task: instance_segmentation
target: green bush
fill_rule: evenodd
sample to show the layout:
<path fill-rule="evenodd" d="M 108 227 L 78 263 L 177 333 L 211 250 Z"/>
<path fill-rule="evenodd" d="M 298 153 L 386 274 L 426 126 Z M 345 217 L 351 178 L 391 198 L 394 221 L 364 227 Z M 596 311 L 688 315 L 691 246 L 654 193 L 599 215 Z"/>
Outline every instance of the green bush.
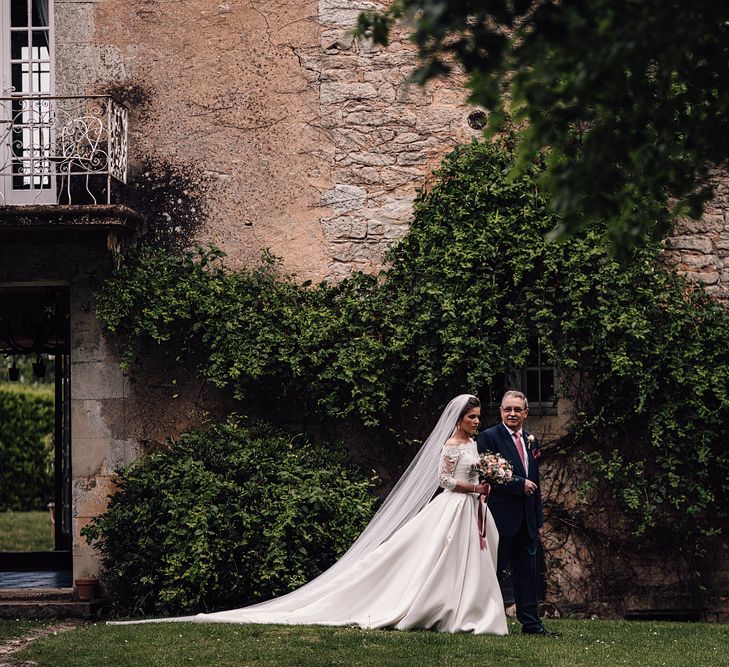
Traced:
<path fill-rule="evenodd" d="M 54 399 L 52 389 L 2 385 L 0 389 L 0 511 L 11 510 L 18 511 L 45 510 L 47 503 L 54 498 L 53 458 L 54 410 Z"/>
<path fill-rule="evenodd" d="M 121 474 L 118 491 L 111 499 L 107 512 L 94 520 L 83 534 L 102 551 L 103 580 L 111 592 L 117 613 L 171 614 L 242 606 L 291 591 L 325 570 L 349 547 L 371 516 L 374 500 L 368 493 L 370 483 L 354 469 L 340 450 L 303 444 L 263 426 L 243 426 L 232 420 L 203 432 L 186 432 L 166 451 L 150 454 Z"/>

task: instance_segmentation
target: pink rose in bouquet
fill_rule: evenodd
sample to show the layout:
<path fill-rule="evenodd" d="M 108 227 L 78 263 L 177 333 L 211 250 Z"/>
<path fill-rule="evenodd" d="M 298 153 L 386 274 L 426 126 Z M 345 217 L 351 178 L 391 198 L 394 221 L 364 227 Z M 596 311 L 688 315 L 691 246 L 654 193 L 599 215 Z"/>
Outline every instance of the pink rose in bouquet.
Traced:
<path fill-rule="evenodd" d="M 478 475 L 480 480 L 492 484 L 503 484 L 508 482 L 512 479 L 513 471 L 511 463 L 506 459 L 495 453 L 488 452 L 480 455 L 477 463 L 473 465 L 474 472 Z"/>

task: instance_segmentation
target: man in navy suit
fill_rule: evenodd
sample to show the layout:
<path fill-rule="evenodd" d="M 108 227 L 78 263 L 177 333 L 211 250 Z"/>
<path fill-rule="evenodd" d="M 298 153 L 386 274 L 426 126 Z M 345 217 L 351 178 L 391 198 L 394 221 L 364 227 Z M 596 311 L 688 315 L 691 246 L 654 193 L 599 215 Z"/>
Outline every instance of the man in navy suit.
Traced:
<path fill-rule="evenodd" d="M 498 568 L 500 573 L 509 565 L 511 570 L 518 619 L 524 633 L 551 636 L 559 635 L 545 629 L 539 617 L 537 595 L 537 551 L 539 532 L 543 525 L 542 506 L 537 462 L 531 451 L 534 438 L 522 428 L 528 413 L 528 400 L 522 392 L 512 390 L 505 393 L 500 405 L 501 423 L 480 433 L 477 440 L 479 453 L 490 452 L 499 454 L 513 465 L 513 478 L 509 483 L 492 485 L 488 505 L 499 531 Z"/>

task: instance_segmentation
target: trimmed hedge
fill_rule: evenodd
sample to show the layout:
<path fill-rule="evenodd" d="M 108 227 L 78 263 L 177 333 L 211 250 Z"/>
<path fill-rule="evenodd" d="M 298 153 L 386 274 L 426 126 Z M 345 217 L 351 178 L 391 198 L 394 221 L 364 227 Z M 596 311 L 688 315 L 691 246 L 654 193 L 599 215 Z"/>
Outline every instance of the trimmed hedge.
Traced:
<path fill-rule="evenodd" d="M 103 580 L 110 591 L 117 614 L 171 614 L 242 606 L 291 591 L 329 567 L 348 548 L 369 520 L 375 500 L 368 492 L 370 484 L 353 466 L 341 450 L 329 446 L 325 449 L 300 442 L 263 426 L 244 426 L 231 419 L 204 432 L 189 432 L 170 442 L 170 450 L 151 454 L 120 474 L 119 491 L 111 499 L 107 513 L 95 519 L 82 533 L 102 551 Z"/>
<path fill-rule="evenodd" d="M 2 385 L 0 389 L 0 484 L 0 511 L 12 511 L 45 510 L 47 504 L 54 496 L 53 464 L 54 446 L 53 440 L 54 428 L 54 398 L 52 389 Z"/>

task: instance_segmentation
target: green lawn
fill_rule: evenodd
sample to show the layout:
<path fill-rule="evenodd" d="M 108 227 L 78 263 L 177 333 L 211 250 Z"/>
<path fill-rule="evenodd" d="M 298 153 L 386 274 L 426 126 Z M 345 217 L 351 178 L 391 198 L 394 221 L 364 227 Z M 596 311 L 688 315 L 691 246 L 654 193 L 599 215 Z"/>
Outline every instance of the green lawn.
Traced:
<path fill-rule="evenodd" d="M 17 619 L 13 620 L 4 620 L 0 621 L 0 642 L 29 634 L 33 630 L 49 625 L 53 621 L 43 620 L 26 620 Z"/>
<path fill-rule="evenodd" d="M 650 667 L 719 667 L 729 665 L 729 626 L 716 624 L 609 621 L 565 621 L 549 621 L 549 627 L 564 633 L 562 638 L 542 638 L 520 635 L 516 623 L 509 624 L 513 634 L 505 638 L 463 635 L 447 635 L 429 632 L 365 631 L 352 629 L 179 623 L 133 626 L 110 626 L 96 623 L 34 642 L 17 657 L 33 661 L 40 667 L 179 667 L 186 665 L 217 667 L 321 667 L 338 665 L 375 667 L 428 666 L 608 667 L 615 665 Z"/>
<path fill-rule="evenodd" d="M 19 512 L 5 511 L 0 513 L 0 551 L 38 551 L 53 550 L 54 546 L 52 537 L 50 517 L 48 511 Z"/>

